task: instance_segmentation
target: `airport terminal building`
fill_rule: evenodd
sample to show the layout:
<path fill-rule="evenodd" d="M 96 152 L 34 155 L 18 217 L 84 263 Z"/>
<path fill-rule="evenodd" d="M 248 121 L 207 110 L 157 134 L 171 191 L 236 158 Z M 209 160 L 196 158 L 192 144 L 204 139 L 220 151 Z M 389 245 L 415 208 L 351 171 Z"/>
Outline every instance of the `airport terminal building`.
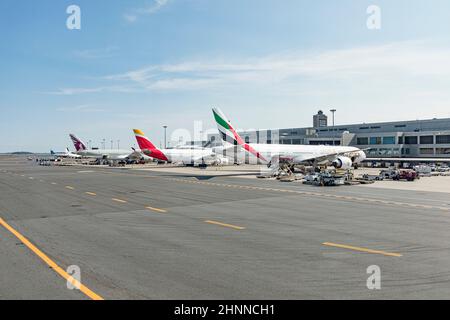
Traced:
<path fill-rule="evenodd" d="M 313 126 L 306 128 L 291 128 L 271 130 L 241 131 L 238 133 L 249 143 L 309 144 L 314 145 L 345 145 L 354 146 L 364 149 L 371 148 L 366 151 L 368 158 L 387 158 L 391 157 L 416 158 L 450 158 L 450 118 L 423 120 L 355 124 L 329 126 L 327 116 L 320 110 L 313 118 Z M 215 145 L 220 139 L 219 134 L 210 134 L 207 139 Z"/>

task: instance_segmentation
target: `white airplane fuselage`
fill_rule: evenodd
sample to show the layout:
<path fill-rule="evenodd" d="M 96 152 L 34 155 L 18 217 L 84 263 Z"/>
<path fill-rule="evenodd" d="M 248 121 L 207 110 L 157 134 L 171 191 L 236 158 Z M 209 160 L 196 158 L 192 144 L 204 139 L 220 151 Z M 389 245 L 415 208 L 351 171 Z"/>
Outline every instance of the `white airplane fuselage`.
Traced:
<path fill-rule="evenodd" d="M 191 149 L 180 148 L 175 148 L 171 149 L 159 149 L 166 157 L 168 162 L 177 163 L 189 164 L 198 163 L 204 163 L 209 164 L 215 161 L 216 154 L 210 148 L 204 149 L 199 149 L 195 148 Z M 145 150 L 145 154 L 151 157 L 151 150 Z"/>
<path fill-rule="evenodd" d="M 112 160 L 124 160 L 128 158 L 128 156 L 133 152 L 130 150 L 108 149 L 99 149 L 97 150 L 83 150 L 77 151 L 77 154 L 83 157 L 99 159 Z"/>
<path fill-rule="evenodd" d="M 324 157 L 335 154 L 344 155 L 351 159 L 353 163 L 361 163 L 366 157 L 365 153 L 361 150 L 359 148 L 347 146 L 312 145 L 297 145 L 275 144 L 252 144 L 248 144 L 263 156 L 262 157 L 268 161 L 275 155 L 281 155 L 282 158 L 289 158 L 293 164 L 300 164 L 306 159 L 310 159 Z"/>

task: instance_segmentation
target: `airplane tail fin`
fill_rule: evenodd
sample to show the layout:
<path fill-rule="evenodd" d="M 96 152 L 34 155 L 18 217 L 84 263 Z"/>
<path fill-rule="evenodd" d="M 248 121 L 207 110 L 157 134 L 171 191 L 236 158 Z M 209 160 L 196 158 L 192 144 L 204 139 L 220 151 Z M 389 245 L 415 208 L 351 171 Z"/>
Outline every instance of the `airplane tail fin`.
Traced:
<path fill-rule="evenodd" d="M 56 153 L 52 150 L 50 150 L 50 154 L 53 155 Z"/>
<path fill-rule="evenodd" d="M 236 145 L 240 145 L 239 140 L 243 141 L 239 134 L 235 131 L 230 122 L 222 111 L 218 108 L 213 108 L 212 111 L 220 134 L 223 141 Z"/>
<path fill-rule="evenodd" d="M 230 122 L 222 111 L 218 108 L 213 108 L 212 111 L 220 133 L 222 138 L 225 142 L 230 143 L 235 145 L 239 145 L 245 149 L 248 152 L 252 154 L 263 161 L 267 162 L 267 160 L 257 151 L 243 140 L 241 137 L 233 127 Z"/>
<path fill-rule="evenodd" d="M 69 154 L 70 152 L 69 148 L 67 146 L 65 150 L 66 154 Z"/>
<path fill-rule="evenodd" d="M 140 149 L 144 152 L 145 155 L 161 160 L 166 161 L 168 161 L 168 159 L 164 153 L 156 147 L 155 146 L 145 135 L 141 130 L 137 129 L 133 129 L 134 134 L 137 141 Z"/>
<path fill-rule="evenodd" d="M 153 150 L 157 149 L 153 143 L 149 140 L 141 130 L 137 129 L 133 129 L 134 134 L 137 141 L 140 149 L 145 150 Z"/>
<path fill-rule="evenodd" d="M 82 151 L 87 150 L 87 148 L 85 144 L 73 134 L 68 135 L 70 136 L 71 140 L 72 140 L 76 151 Z"/>

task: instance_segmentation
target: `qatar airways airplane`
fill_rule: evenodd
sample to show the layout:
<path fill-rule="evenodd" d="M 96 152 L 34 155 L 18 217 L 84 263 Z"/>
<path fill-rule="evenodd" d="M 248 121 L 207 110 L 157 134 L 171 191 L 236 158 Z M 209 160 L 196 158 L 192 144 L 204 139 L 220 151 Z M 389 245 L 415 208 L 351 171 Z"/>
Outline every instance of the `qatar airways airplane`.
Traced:
<path fill-rule="evenodd" d="M 225 115 L 217 108 L 213 108 L 213 114 L 223 140 L 234 145 L 238 145 L 274 170 L 280 168 L 281 165 L 286 165 L 291 168 L 296 165 L 302 165 L 306 164 L 316 166 L 332 164 L 335 168 L 350 169 L 363 161 L 366 157 L 364 151 L 356 147 L 344 146 L 310 145 L 265 144 L 260 144 L 246 143 L 239 135 Z"/>
<path fill-rule="evenodd" d="M 142 153 L 137 150 L 130 150 L 108 149 L 88 149 L 83 141 L 82 141 L 73 134 L 69 135 L 73 142 L 77 155 L 84 157 L 89 158 L 101 159 L 114 161 L 133 160 L 139 160 L 145 157 Z"/>

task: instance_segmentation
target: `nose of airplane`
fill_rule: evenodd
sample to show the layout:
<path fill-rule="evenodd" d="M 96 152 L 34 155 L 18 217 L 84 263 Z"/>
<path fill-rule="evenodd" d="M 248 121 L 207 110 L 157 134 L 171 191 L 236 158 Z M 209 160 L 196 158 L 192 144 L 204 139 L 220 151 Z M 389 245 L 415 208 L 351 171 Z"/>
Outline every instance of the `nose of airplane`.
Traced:
<path fill-rule="evenodd" d="M 358 158 L 359 162 L 361 162 L 366 159 L 366 155 L 364 151 L 360 150 L 362 151 L 359 151 Z"/>

